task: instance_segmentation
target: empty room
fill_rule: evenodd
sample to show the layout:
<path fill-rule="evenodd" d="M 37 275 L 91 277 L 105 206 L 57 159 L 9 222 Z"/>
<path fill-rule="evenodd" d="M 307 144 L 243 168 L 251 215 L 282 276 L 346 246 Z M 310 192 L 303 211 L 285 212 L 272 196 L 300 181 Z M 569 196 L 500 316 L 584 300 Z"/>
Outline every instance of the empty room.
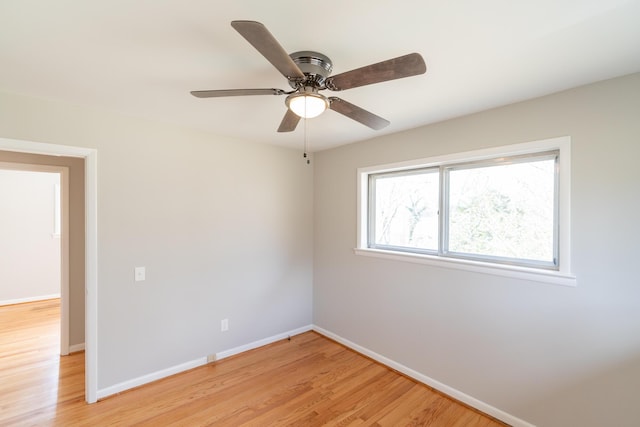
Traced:
<path fill-rule="evenodd" d="M 155 425 L 587 426 L 636 426 L 640 417 L 640 287 L 636 268 L 640 218 L 640 1 L 628 0 L 508 2 L 358 1 L 309 4 L 285 0 L 275 2 L 25 1 L 0 1 L 0 178 L 22 171 L 52 173 L 58 181 L 47 183 L 43 240 L 59 252 L 48 273 L 15 230 L 37 228 L 7 222 L 34 214 L 25 187 L 0 187 L 0 241 L 0 425 Z M 32 257 L 15 261 L 19 249 Z M 51 278 L 56 288 L 40 289 Z"/>

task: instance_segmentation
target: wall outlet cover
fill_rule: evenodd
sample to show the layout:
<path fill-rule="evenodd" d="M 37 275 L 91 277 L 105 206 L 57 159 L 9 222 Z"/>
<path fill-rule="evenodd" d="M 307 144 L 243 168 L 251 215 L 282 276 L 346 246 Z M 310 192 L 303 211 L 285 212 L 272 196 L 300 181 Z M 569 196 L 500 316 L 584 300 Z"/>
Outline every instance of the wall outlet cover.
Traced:
<path fill-rule="evenodd" d="M 146 277 L 146 271 L 145 267 L 135 267 L 134 273 L 135 281 L 144 281 Z"/>

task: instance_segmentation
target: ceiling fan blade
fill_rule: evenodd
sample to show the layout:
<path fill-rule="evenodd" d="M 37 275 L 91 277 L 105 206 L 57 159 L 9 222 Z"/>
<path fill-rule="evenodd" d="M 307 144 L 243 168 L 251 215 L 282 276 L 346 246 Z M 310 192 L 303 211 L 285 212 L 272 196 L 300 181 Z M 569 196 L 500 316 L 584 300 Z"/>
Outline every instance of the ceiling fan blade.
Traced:
<path fill-rule="evenodd" d="M 273 89 L 275 88 L 268 89 L 235 89 L 217 90 L 213 90 L 191 91 L 190 93 L 194 96 L 199 98 L 222 97 L 237 96 L 260 95 L 281 95 L 287 93 L 280 89 Z"/>
<path fill-rule="evenodd" d="M 296 79 L 304 79 L 304 74 L 278 42 L 262 23 L 254 21 L 232 21 L 230 25 L 237 31 L 255 48 L 282 74 L 289 80 Z"/>
<path fill-rule="evenodd" d="M 357 87 L 421 74 L 426 73 L 426 65 L 421 55 L 417 53 L 412 53 L 407 55 L 380 62 L 339 74 L 328 78 L 325 84 L 327 88 L 334 91 L 338 91 Z"/>
<path fill-rule="evenodd" d="M 369 127 L 375 130 L 379 130 L 389 125 L 389 121 L 361 108 L 355 105 L 336 97 L 329 97 L 330 109 L 344 115 Z"/>
<path fill-rule="evenodd" d="M 285 115 L 277 131 L 280 132 L 290 132 L 295 130 L 301 117 L 294 113 L 288 108 Z"/>

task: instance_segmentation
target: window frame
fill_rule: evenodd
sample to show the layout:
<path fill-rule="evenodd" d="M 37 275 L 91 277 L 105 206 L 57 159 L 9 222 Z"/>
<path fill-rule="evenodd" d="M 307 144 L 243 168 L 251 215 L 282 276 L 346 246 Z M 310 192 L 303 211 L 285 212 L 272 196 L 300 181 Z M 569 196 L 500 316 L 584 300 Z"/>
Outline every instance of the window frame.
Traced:
<path fill-rule="evenodd" d="M 375 244 L 376 237 L 375 228 L 376 228 L 375 219 L 375 213 L 377 206 L 374 204 L 372 209 L 368 209 L 367 247 L 375 249 L 391 250 L 400 252 L 419 253 L 437 255 L 439 251 L 438 248 L 434 249 L 407 247 L 392 245 Z M 368 174 L 368 196 L 367 203 L 370 204 L 376 201 L 374 196 L 375 188 L 374 177 L 379 176 L 398 176 L 417 175 L 425 172 L 440 175 L 440 167 L 417 167 L 403 170 L 378 173 L 372 173 Z M 438 201 L 438 210 L 442 212 L 441 198 Z"/>
<path fill-rule="evenodd" d="M 513 156 L 503 156 L 485 160 L 464 162 L 441 166 L 442 176 L 441 194 L 442 198 L 441 207 L 441 225 L 442 235 L 440 256 L 455 257 L 465 259 L 470 259 L 492 263 L 507 264 L 526 267 L 554 270 L 559 270 L 560 261 L 558 248 L 559 244 L 558 232 L 559 226 L 559 169 L 558 165 L 560 155 L 559 150 L 551 150 Z M 551 262 L 537 261 L 529 259 L 504 257 L 485 254 L 473 254 L 455 251 L 450 248 L 450 206 L 449 202 L 450 194 L 450 171 L 471 169 L 520 163 L 530 163 L 536 158 L 543 160 L 554 160 L 554 179 L 553 198 L 554 202 L 553 211 L 553 253 Z"/>
<path fill-rule="evenodd" d="M 569 286 L 577 286 L 576 277 L 571 273 L 570 240 L 570 150 L 571 140 L 569 136 L 458 153 L 416 160 L 359 168 L 357 172 L 357 242 L 354 251 L 357 255 L 372 256 L 401 261 L 414 262 L 448 268 L 463 270 Z M 444 254 L 446 248 L 443 242 L 444 238 L 439 238 L 439 245 L 437 253 L 430 251 L 414 251 L 410 248 L 397 248 L 393 247 L 375 248 L 370 247 L 369 234 L 372 218 L 369 210 L 370 176 L 375 175 L 409 172 L 416 170 L 440 169 L 442 175 L 442 170 L 467 163 L 477 163 L 494 160 L 499 157 L 512 158 L 549 154 L 551 152 L 558 152 L 556 164 L 556 193 L 557 207 L 554 233 L 557 233 L 557 246 L 554 250 L 554 255 L 557 261 L 557 267 L 515 264 L 508 262 L 493 262 L 484 257 L 459 257 L 455 254 Z M 440 181 L 440 213 L 444 212 L 444 190 L 445 180 Z M 441 214 L 439 220 L 439 230 L 443 231 L 445 216 Z"/>

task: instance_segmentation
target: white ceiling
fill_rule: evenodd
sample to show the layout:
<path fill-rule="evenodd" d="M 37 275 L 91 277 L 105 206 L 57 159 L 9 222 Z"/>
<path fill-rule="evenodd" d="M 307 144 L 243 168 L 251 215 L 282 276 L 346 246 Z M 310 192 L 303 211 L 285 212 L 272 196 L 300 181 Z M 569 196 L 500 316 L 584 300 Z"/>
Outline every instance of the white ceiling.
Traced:
<path fill-rule="evenodd" d="M 262 22 L 288 52 L 314 49 L 332 58 L 335 74 L 412 52 L 421 53 L 427 64 L 427 74 L 358 88 L 334 94 L 391 121 L 391 125 L 377 132 L 332 111 L 307 121 L 307 137 L 313 151 L 387 134 L 609 78 L 640 71 L 640 0 L 454 0 L 327 0 L 320 2 L 246 0 L 242 1 L 190 0 L 0 0 L 0 91 L 53 99 L 190 127 L 237 138 L 290 147 L 301 147 L 304 135 L 303 121 L 293 133 L 284 134 L 275 132 L 285 112 L 284 96 L 263 96 L 199 99 L 188 94 L 192 90 L 240 88 L 289 88 L 284 77 L 229 25 L 231 20 L 254 20 Z"/>

